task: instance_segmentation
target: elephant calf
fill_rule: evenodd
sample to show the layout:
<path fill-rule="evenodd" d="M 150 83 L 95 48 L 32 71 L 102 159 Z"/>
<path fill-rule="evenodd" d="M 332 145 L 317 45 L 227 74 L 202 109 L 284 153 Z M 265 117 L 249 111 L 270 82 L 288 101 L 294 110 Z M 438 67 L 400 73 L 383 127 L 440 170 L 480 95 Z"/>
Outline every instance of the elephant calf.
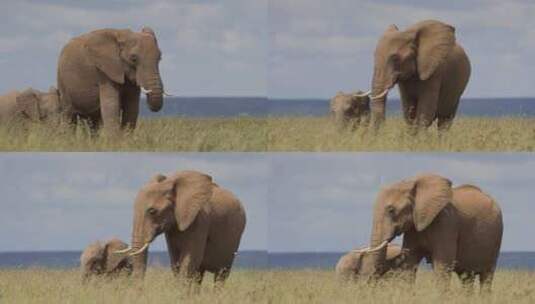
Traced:
<path fill-rule="evenodd" d="M 118 239 L 114 238 L 104 243 L 97 241 L 87 246 L 80 257 L 80 264 L 83 280 L 86 281 L 93 276 L 103 276 L 112 277 L 122 273 L 129 275 L 132 273 L 132 265 L 129 255 L 122 253 L 115 253 L 115 252 L 128 247 L 126 243 Z"/>
<path fill-rule="evenodd" d="M 336 276 L 343 281 L 354 280 L 356 279 L 360 269 L 361 268 L 362 258 L 365 253 L 361 250 L 352 250 L 340 258 L 335 268 Z M 385 264 L 380 275 L 383 275 L 392 270 L 400 269 L 404 262 L 406 254 L 406 250 L 402 250 L 401 246 L 392 244 L 389 244 L 387 247 Z"/>
<path fill-rule="evenodd" d="M 350 126 L 350 127 L 354 128 L 362 123 L 364 125 L 368 125 L 370 114 L 370 99 L 368 95 L 360 91 L 353 93 L 338 92 L 330 101 L 330 112 L 333 119 L 337 126 L 342 129 Z"/>
<path fill-rule="evenodd" d="M 22 120 L 41 121 L 51 116 L 60 112 L 61 108 L 58 90 L 52 86 L 48 92 L 43 92 L 30 88 L 26 89 L 23 91 L 12 91 L 4 95 L 0 96 L 0 123 L 8 123 L 17 120 Z"/>

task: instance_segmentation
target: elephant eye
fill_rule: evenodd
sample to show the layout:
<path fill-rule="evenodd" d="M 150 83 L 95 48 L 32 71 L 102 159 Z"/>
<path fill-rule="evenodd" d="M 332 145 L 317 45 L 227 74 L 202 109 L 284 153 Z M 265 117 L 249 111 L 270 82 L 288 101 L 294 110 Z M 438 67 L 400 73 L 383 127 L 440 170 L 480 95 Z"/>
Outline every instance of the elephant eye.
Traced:
<path fill-rule="evenodd" d="M 135 64 L 136 62 L 137 64 L 138 58 L 136 54 L 131 54 L 129 59 L 130 59 L 131 62 Z"/>
<path fill-rule="evenodd" d="M 151 207 L 147 209 L 147 213 L 151 215 L 155 215 L 157 212 L 157 210 L 155 208 Z"/>
<path fill-rule="evenodd" d="M 386 210 L 389 215 L 389 216 L 394 217 L 396 215 L 396 211 L 395 207 L 391 206 L 393 205 L 388 205 L 390 206 L 387 206 Z"/>

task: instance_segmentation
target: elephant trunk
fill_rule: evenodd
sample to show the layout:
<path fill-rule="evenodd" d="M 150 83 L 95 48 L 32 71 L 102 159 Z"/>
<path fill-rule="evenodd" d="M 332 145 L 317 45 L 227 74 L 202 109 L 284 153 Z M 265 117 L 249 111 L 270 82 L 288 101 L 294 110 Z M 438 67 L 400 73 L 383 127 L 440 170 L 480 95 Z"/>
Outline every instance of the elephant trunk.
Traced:
<path fill-rule="evenodd" d="M 371 110 L 373 125 L 378 128 L 384 122 L 385 118 L 385 108 L 387 97 L 387 93 L 391 86 L 383 79 L 385 78 L 383 74 L 379 69 L 375 69 L 373 76 L 371 94 L 370 98 L 371 102 Z"/>
<path fill-rule="evenodd" d="M 385 267 L 386 260 L 387 244 L 393 237 L 391 236 L 390 229 L 385 229 L 386 227 L 384 219 L 384 212 L 380 211 L 379 212 L 377 207 L 374 215 L 372 231 L 371 233 L 370 248 L 377 248 L 363 254 L 361 273 L 366 279 L 373 279 L 380 275 Z"/>
<path fill-rule="evenodd" d="M 144 218 L 142 210 L 135 210 L 133 228 L 130 254 L 133 268 L 132 273 L 134 277 L 139 278 L 143 278 L 146 271 L 147 264 L 148 250 L 147 242 L 145 241 L 144 226 Z M 132 253 L 138 253 L 133 255 Z"/>
<path fill-rule="evenodd" d="M 162 108 L 163 104 L 163 96 L 164 94 L 163 85 L 160 77 L 158 71 L 150 72 L 150 76 L 145 79 L 141 84 L 142 89 L 146 90 L 147 103 L 150 110 L 154 112 L 158 112 Z"/>

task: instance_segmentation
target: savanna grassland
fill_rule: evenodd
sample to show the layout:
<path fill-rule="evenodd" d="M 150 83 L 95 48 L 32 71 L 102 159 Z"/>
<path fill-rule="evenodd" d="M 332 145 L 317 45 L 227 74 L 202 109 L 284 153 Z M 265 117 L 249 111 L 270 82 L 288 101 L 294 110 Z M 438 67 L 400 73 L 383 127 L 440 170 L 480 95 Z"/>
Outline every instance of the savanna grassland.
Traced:
<path fill-rule="evenodd" d="M 264 151 L 440 151 L 535 151 L 535 118 L 506 117 L 500 118 L 491 118 L 461 117 L 456 119 L 451 129 L 447 132 L 439 134 L 435 125 L 414 135 L 410 132 L 401 117 L 388 117 L 385 125 L 376 133 L 370 128 L 359 128 L 355 131 L 339 131 L 327 117 L 310 117 L 254 118 L 241 117 L 237 118 L 175 118 L 141 119 L 136 129 L 120 135 L 108 136 L 91 134 L 88 128 L 81 126 L 75 128 L 65 125 L 40 124 L 0 127 L 0 151 L 249 151 L 253 152 Z"/>
<path fill-rule="evenodd" d="M 87 285 L 82 286 L 78 270 L 51 270 L 39 269 L 17 270 L 0 270 L 0 302 L 5 303 L 183 303 L 358 303 L 483 303 L 535 303 L 535 274 L 530 272 L 512 271 L 497 271 L 492 294 L 479 295 L 478 288 L 473 295 L 467 294 L 460 286 L 458 280 L 454 278 L 449 292 L 445 294 L 439 292 L 432 281 L 433 274 L 426 271 L 419 273 L 415 285 L 411 287 L 399 279 L 384 280 L 374 287 L 361 283 L 346 284 L 336 281 L 332 271 L 309 270 L 293 271 L 255 271 L 239 270 L 233 272 L 223 289 L 215 290 L 211 281 L 211 274 L 206 277 L 199 294 L 188 294 L 184 288 L 179 288 L 170 271 L 165 268 L 150 268 L 143 283 L 137 284 L 126 278 L 112 280 L 94 281 Z"/>

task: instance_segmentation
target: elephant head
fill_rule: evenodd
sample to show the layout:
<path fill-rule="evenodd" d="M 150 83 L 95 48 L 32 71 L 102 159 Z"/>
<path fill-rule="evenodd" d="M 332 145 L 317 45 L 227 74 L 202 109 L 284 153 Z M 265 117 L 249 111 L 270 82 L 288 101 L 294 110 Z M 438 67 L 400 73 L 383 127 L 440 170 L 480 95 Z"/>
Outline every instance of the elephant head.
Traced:
<path fill-rule="evenodd" d="M 354 93 L 346 94 L 348 93 L 339 92 L 331 99 L 330 106 L 330 110 L 335 123 L 341 128 L 345 127 L 354 119 L 356 123 L 360 123 L 362 119 L 366 119 L 370 111 L 369 96 L 361 91 Z"/>
<path fill-rule="evenodd" d="M 427 228 L 441 211 L 451 202 L 452 196 L 451 182 L 447 178 L 432 174 L 423 174 L 410 179 L 400 181 L 381 190 L 374 205 L 373 223 L 371 235 L 371 244 L 363 258 L 361 274 L 369 277 L 377 275 L 384 271 L 387 246 L 396 236 L 409 232 L 420 232 Z"/>
<path fill-rule="evenodd" d="M 17 112 L 23 115 L 33 121 L 38 121 L 59 113 L 61 109 L 58 90 L 52 86 L 47 93 L 40 92 L 31 88 L 26 89 L 17 96 L 16 101 Z"/>
<path fill-rule="evenodd" d="M 424 81 L 431 77 L 455 45 L 455 28 L 439 21 L 427 20 L 415 24 L 404 31 L 400 31 L 395 25 L 390 25 L 379 40 L 374 53 L 374 71 L 372 81 L 371 97 L 372 103 L 372 114 L 376 123 L 383 122 L 385 113 L 385 104 L 388 92 L 397 82 L 414 78 Z"/>
<path fill-rule="evenodd" d="M 364 256 L 369 253 L 369 248 L 354 249 L 340 258 L 335 268 L 337 276 L 342 280 L 357 279 L 361 273 L 361 269 Z M 382 275 L 391 270 L 401 269 L 409 253 L 409 251 L 396 244 L 388 244 L 386 250 L 386 255 L 385 266 L 378 275 Z"/>
<path fill-rule="evenodd" d="M 140 87 L 142 91 L 147 94 L 147 100 L 150 110 L 155 112 L 160 110 L 163 104 L 163 98 L 164 92 L 159 70 L 159 63 L 161 59 L 161 54 L 154 31 L 148 27 L 144 27 L 140 32 L 133 32 L 129 30 L 117 30 L 109 29 L 99 30 L 86 34 L 89 36 L 85 45 L 89 59 L 96 67 L 100 71 L 107 77 L 116 83 L 123 84 L 127 81 Z"/>
<path fill-rule="evenodd" d="M 124 272 L 128 274 L 132 273 L 132 266 L 129 258 L 126 254 L 114 253 L 117 251 L 126 248 L 127 244 L 118 239 L 112 239 L 104 243 L 98 241 L 93 243 L 86 247 L 81 256 L 80 261 L 83 281 L 87 281 L 92 276 L 116 274 L 120 272 Z"/>
<path fill-rule="evenodd" d="M 214 185 L 210 176 L 194 171 L 183 171 L 169 177 L 158 174 L 138 192 L 134 205 L 134 215 L 131 248 L 119 252 L 127 252 L 134 257 L 134 274 L 141 277 L 145 272 L 147 260 L 147 252 L 149 244 L 160 234 L 170 230 L 185 231 L 194 221 L 201 210 L 207 206 L 211 198 Z"/>

